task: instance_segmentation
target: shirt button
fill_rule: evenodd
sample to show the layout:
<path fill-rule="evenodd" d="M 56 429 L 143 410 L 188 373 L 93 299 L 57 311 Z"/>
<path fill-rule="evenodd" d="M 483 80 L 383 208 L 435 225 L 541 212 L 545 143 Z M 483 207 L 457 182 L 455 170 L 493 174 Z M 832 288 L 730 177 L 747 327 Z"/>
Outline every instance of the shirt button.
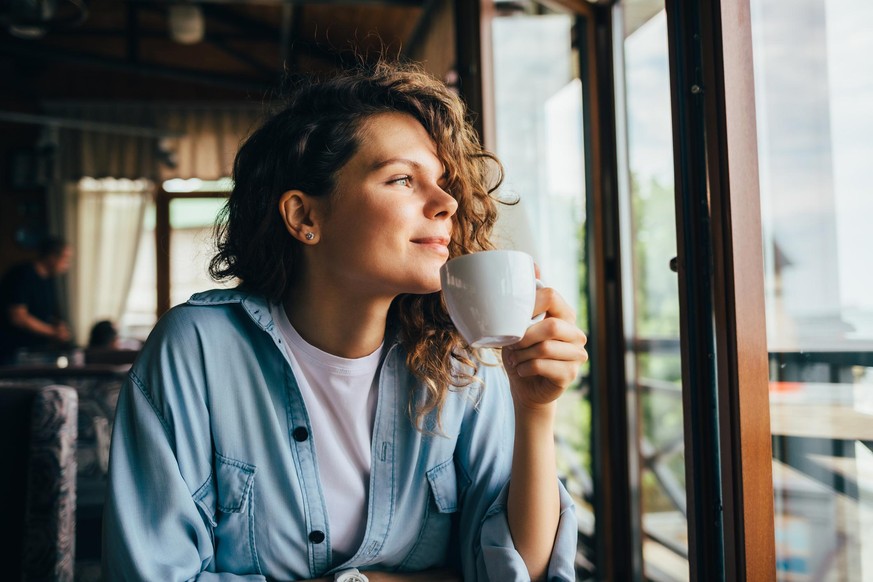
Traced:
<path fill-rule="evenodd" d="M 293 438 L 298 442 L 306 441 L 309 435 L 308 431 L 305 427 L 299 426 L 301 427 L 296 427 L 293 431 Z"/>
<path fill-rule="evenodd" d="M 319 530 L 315 530 L 310 532 L 308 538 L 312 543 L 319 544 L 324 541 L 325 537 L 325 533 Z"/>

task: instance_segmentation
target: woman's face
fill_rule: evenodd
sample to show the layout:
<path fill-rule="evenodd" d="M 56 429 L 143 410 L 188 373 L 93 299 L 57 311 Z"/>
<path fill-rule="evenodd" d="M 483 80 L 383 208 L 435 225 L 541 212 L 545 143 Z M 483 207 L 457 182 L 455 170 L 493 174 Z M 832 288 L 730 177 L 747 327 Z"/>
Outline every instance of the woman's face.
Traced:
<path fill-rule="evenodd" d="M 399 113 L 385 113 L 373 116 L 363 123 L 359 150 L 338 173 L 329 209 L 320 227 L 318 244 L 314 245 L 312 268 L 323 269 L 330 282 L 347 286 L 350 291 L 388 298 L 404 293 L 430 293 L 440 290 L 439 268 L 448 258 L 453 216 L 457 208 L 456 200 L 443 190 L 445 169 L 436 154 L 436 146 L 422 125 L 410 115 Z"/>

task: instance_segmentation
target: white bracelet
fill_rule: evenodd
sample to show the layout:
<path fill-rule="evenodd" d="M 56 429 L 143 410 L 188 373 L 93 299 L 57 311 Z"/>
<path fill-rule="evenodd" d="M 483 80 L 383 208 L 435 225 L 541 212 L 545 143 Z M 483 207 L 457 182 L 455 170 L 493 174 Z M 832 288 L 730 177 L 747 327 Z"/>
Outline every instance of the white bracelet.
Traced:
<path fill-rule="evenodd" d="M 337 572 L 334 576 L 334 582 L 369 582 L 368 577 L 362 573 L 356 568 L 351 568 Z"/>

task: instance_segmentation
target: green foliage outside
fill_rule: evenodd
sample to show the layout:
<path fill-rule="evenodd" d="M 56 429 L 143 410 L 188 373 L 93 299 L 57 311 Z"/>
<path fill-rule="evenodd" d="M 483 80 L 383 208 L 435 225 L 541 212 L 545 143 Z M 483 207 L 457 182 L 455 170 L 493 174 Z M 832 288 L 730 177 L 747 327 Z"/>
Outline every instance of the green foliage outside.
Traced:
<path fill-rule="evenodd" d="M 669 267 L 670 260 L 677 253 L 675 218 L 674 192 L 672 187 L 661 184 L 654 178 L 642 182 L 637 176 L 632 176 L 631 187 L 634 269 L 635 327 L 637 338 L 678 340 L 680 323 L 677 275 Z M 681 396 L 681 359 L 677 348 L 675 352 L 639 353 L 635 359 L 635 374 L 638 384 L 644 384 L 646 379 L 675 384 L 675 392 L 659 392 L 641 391 L 639 395 L 639 405 L 641 436 L 659 451 L 669 446 L 670 452 L 660 456 L 659 460 L 683 488 L 685 483 L 684 457 L 681 442 L 683 431 L 683 416 Z M 642 509 L 644 513 L 676 510 L 653 473 L 644 468 L 641 478 Z"/>
<path fill-rule="evenodd" d="M 591 410 L 589 392 L 585 389 L 590 365 L 586 364 L 581 369 L 579 377 L 562 396 L 559 402 L 556 423 L 556 433 L 567 447 L 559 447 L 557 452 L 559 473 L 572 481 L 579 467 L 590 476 L 592 470 L 591 445 Z M 575 307 L 577 311 L 577 325 L 584 330 L 589 330 L 586 236 L 586 222 L 582 221 L 576 234 L 580 251 L 578 264 L 579 290 Z"/>
<path fill-rule="evenodd" d="M 676 240 L 674 194 L 672 187 L 662 185 L 654 177 L 644 183 L 632 175 L 631 180 L 632 222 L 633 226 L 634 286 L 636 319 L 635 323 L 637 336 L 642 338 L 663 337 L 679 337 L 679 308 L 677 276 L 669 267 L 669 260 L 676 255 Z"/>
<path fill-rule="evenodd" d="M 660 339 L 679 339 L 679 305 L 677 276 L 669 267 L 669 260 L 676 255 L 676 238 L 673 190 L 654 179 L 642 183 L 634 176 L 631 181 L 632 191 L 632 210 L 633 280 L 624 282 L 634 287 L 634 325 L 637 338 Z M 678 349 L 674 352 L 638 353 L 630 373 L 641 382 L 650 379 L 673 384 L 677 390 L 671 393 L 642 391 L 639 396 L 640 425 L 642 436 L 658 449 L 675 443 L 684 434 L 681 395 L 681 361 Z M 562 397 L 559 404 L 556 432 L 567 447 L 559 450 L 559 470 L 562 475 L 572 475 L 574 466 L 581 466 L 590 476 L 592 468 L 591 443 L 591 406 L 587 389 L 588 365 L 585 365 L 579 380 Z M 581 253 L 578 268 L 580 287 L 577 302 L 578 324 L 584 331 L 589 327 L 586 225 L 583 221 L 577 233 Z M 675 507 L 666 495 L 653 473 L 644 469 L 641 478 L 643 512 L 674 511 Z M 681 487 L 685 484 L 683 450 L 679 445 L 660 458 Z"/>

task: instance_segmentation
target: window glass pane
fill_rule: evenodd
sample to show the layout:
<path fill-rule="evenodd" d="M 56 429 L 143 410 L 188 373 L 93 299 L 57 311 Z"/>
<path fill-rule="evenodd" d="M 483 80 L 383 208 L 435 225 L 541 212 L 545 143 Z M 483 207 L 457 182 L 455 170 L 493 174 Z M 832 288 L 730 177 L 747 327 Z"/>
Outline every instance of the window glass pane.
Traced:
<path fill-rule="evenodd" d="M 543 282 L 556 289 L 578 311 L 580 328 L 587 329 L 587 301 L 585 291 L 584 219 L 585 197 L 582 102 L 582 86 L 578 72 L 579 56 L 573 45 L 575 15 L 552 10 L 536 2 L 496 2 L 495 7 L 498 15 L 492 22 L 496 135 L 496 153 L 504 164 L 506 175 L 501 192 L 506 200 L 519 200 L 517 205 L 501 207 L 496 236 L 500 248 L 514 248 L 530 253 L 539 265 Z M 593 527 L 590 431 L 591 414 L 587 386 L 584 376 L 561 397 L 556 434 L 559 471 L 576 503 L 580 526 L 580 549 L 577 562 L 578 580 L 593 578 Z"/>
<path fill-rule="evenodd" d="M 777 579 L 862 581 L 873 579 L 873 291 L 873 228 L 873 190 L 868 172 L 873 153 L 873 68 L 868 63 L 873 46 L 873 4 L 866 0 L 751 0 L 765 272 L 765 289 L 770 376 L 771 426 L 773 437 Z"/>
<path fill-rule="evenodd" d="M 644 567 L 648 580 L 689 580 L 685 482 L 684 439 L 679 338 L 679 303 L 677 275 L 669 267 L 677 252 L 673 176 L 671 102 L 666 17 L 663 0 L 628 0 L 619 7 L 625 35 L 617 52 L 624 55 L 617 65 L 624 88 L 617 91 L 620 101 L 623 96 L 625 131 L 618 136 L 620 145 L 626 137 L 626 147 L 620 147 L 620 172 L 624 172 L 621 185 L 622 245 L 625 332 L 629 349 L 627 361 L 628 378 L 638 404 L 638 431 L 630 439 L 639 455 Z"/>
<path fill-rule="evenodd" d="M 212 237 L 215 220 L 227 198 L 221 197 L 208 198 L 175 198 L 170 201 L 170 289 L 171 305 L 183 304 L 194 293 L 212 288 L 235 286 L 233 282 L 222 285 L 213 281 L 208 273 L 208 265 L 215 252 L 215 245 Z"/>
<path fill-rule="evenodd" d="M 198 178 L 191 178 L 187 179 L 175 178 L 164 181 L 162 186 L 164 191 L 171 194 L 180 193 L 185 193 L 204 192 L 208 193 L 221 192 L 230 192 L 233 188 L 233 180 L 229 177 L 223 177 L 216 180 L 202 180 Z"/>
<path fill-rule="evenodd" d="M 122 335 L 144 340 L 156 322 L 157 300 L 155 237 L 155 205 L 154 200 L 150 200 L 145 212 L 143 227 L 141 233 L 131 285 L 129 290 L 125 309 L 120 321 Z"/>

